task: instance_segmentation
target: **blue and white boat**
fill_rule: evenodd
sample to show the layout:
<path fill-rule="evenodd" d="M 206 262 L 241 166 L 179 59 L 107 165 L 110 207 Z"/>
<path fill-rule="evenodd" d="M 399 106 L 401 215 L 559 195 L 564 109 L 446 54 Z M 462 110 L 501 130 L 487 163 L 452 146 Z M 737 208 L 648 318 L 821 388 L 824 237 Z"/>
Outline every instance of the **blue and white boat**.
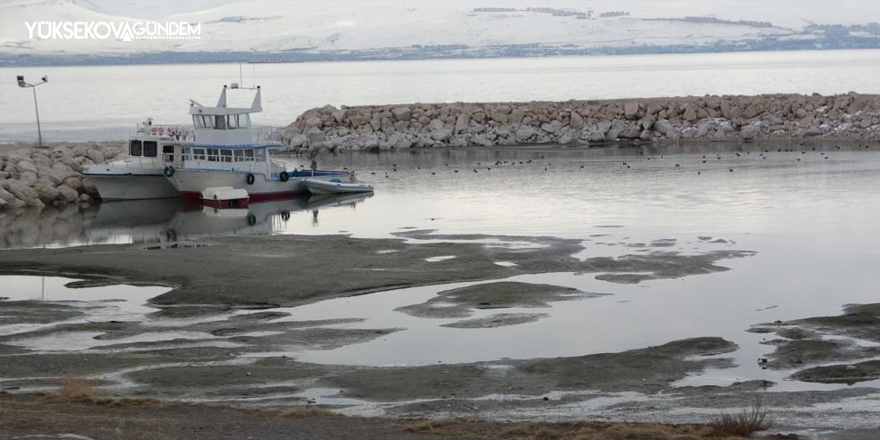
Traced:
<path fill-rule="evenodd" d="M 245 189 L 253 201 L 284 198 L 307 193 L 305 178 L 320 180 L 338 179 L 344 181 L 349 179 L 348 173 L 343 171 L 290 170 L 281 162 L 271 156 L 271 152 L 282 147 L 279 132 L 273 128 L 252 126 L 251 114 L 261 112 L 261 90 L 259 86 L 254 89 L 255 93 L 251 107 L 227 107 L 227 89 L 225 85 L 216 106 L 208 107 L 191 100 L 190 111 L 193 121 L 193 141 L 182 143 L 182 160 L 179 167 L 165 166 L 164 173 L 170 183 L 187 199 L 198 200 L 203 190 L 212 187 L 228 187 Z M 234 82 L 228 89 L 241 89 Z"/>

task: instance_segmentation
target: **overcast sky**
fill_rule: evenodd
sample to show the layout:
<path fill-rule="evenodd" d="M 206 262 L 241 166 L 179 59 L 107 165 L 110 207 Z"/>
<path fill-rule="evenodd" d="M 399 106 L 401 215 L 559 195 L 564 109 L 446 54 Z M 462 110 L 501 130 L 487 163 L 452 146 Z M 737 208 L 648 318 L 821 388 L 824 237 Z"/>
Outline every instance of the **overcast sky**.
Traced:
<path fill-rule="evenodd" d="M 721 13 L 736 9 L 742 14 L 750 15 L 760 19 L 773 16 L 778 17 L 782 12 L 795 19 L 800 15 L 809 15 L 811 19 L 825 17 L 829 20 L 858 19 L 864 22 L 880 21 L 880 16 L 877 15 L 880 0 L 618 0 L 614 1 L 602 0 L 573 0 L 567 1 L 533 0 L 528 2 L 536 7 L 548 5 L 556 7 L 566 4 L 573 8 L 585 8 L 595 5 L 600 7 L 618 3 L 621 8 L 655 10 L 659 12 L 665 9 L 680 11 L 692 10 L 701 14 L 716 7 Z M 90 4 L 110 14 L 146 19 L 157 19 L 176 14 L 194 12 L 237 2 L 242 0 L 73 0 L 85 6 Z M 398 0 L 410 7 L 416 7 L 421 3 L 467 3 L 479 8 L 484 2 L 476 0 Z M 324 8 L 339 8 L 342 12 L 351 1 L 367 2 L 371 0 L 328 0 L 321 3 Z M 292 4 L 303 3 L 303 6 L 314 2 L 291 0 L 277 0 L 278 7 L 285 9 L 290 8 Z M 0 0 L 1 3 L 15 0 Z"/>

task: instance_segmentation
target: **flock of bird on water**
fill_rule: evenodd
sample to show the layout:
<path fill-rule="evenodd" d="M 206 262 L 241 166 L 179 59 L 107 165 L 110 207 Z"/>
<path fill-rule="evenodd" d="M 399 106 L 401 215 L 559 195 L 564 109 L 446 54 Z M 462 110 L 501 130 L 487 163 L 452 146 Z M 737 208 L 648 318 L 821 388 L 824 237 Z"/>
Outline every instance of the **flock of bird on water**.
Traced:
<path fill-rule="evenodd" d="M 533 159 L 519 161 L 513 160 L 497 160 L 490 166 L 477 161 L 471 172 L 478 173 L 484 166 L 486 171 L 492 171 L 492 166 L 497 167 L 508 165 L 529 165 L 534 163 Z M 801 155 L 807 155 L 807 150 L 783 149 L 775 150 L 780 153 L 801 153 Z M 771 151 L 766 149 L 757 153 L 762 160 L 768 158 L 767 154 Z M 645 161 L 660 159 L 664 159 L 663 154 L 645 157 Z M 820 156 L 827 160 L 830 158 L 825 152 L 819 151 Z M 399 168 L 397 164 L 392 163 L 392 172 L 397 172 Z M 715 160 L 723 160 L 721 153 L 715 153 Z M 622 165 L 629 169 L 631 168 L 630 162 L 622 161 Z M 547 162 L 544 171 L 548 171 L 552 165 L 552 162 Z M 707 155 L 702 155 L 702 163 L 707 163 Z M 681 169 L 681 164 L 675 162 L 674 169 Z M 736 157 L 743 157 L 742 152 L 734 152 Z M 390 178 L 389 172 L 385 171 L 384 178 Z M 841 150 L 841 146 L 835 145 L 835 150 Z M 744 151 L 745 155 L 750 155 L 752 151 Z M 864 149 L 870 149 L 870 145 L 864 145 Z M 795 161 L 800 162 L 803 161 L 799 156 Z M 436 175 L 438 172 L 431 171 L 430 175 Z M 729 172 L 733 172 L 735 168 L 728 168 Z M 459 169 L 454 169 L 453 173 L 459 173 Z M 377 175 L 377 172 L 371 172 L 370 175 Z M 644 157 L 644 152 L 640 152 L 639 155 Z M 421 166 L 418 166 L 414 169 L 421 170 Z M 701 171 L 697 171 L 696 174 L 701 176 Z M 546 159 L 545 155 L 541 155 L 541 159 Z M 445 163 L 445 167 L 449 167 L 450 163 Z M 584 169 L 585 165 L 580 165 L 579 168 Z M 814 146 L 811 151 L 817 151 Z M 349 170 L 346 166 L 343 170 Z"/>

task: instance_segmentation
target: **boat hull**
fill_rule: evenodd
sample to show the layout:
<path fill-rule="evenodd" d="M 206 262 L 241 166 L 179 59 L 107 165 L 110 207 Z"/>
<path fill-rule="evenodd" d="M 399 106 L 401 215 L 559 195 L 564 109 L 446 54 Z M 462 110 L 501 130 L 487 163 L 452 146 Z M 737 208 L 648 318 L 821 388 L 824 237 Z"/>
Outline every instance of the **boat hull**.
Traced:
<path fill-rule="evenodd" d="M 247 177 L 249 173 L 217 171 L 207 171 L 179 169 L 168 179 L 179 192 L 188 200 L 200 200 L 202 191 L 211 187 L 221 187 L 225 186 L 247 190 L 251 202 L 287 198 L 309 193 L 301 178 L 291 178 L 285 182 L 278 180 L 267 180 L 264 175 L 255 174 L 253 184 L 247 184 Z"/>
<path fill-rule="evenodd" d="M 236 208 L 236 209 L 247 208 L 249 204 L 249 198 L 243 199 L 216 200 L 212 199 L 201 199 L 201 203 L 206 206 L 219 209 Z"/>
<path fill-rule="evenodd" d="M 102 200 L 112 201 L 117 200 L 130 200 L 153 199 L 181 197 L 180 193 L 164 176 L 161 172 L 157 174 L 129 175 L 114 175 L 86 174 L 94 183 Z"/>

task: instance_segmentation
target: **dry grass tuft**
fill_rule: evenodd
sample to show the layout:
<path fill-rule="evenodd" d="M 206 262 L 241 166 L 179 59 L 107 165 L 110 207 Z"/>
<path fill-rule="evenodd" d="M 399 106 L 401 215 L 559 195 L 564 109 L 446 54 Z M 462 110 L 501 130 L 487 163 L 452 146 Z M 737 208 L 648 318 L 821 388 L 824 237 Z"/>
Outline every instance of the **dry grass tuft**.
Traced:
<path fill-rule="evenodd" d="M 417 433 L 426 433 L 435 432 L 442 429 L 447 426 L 450 422 L 443 420 L 438 420 L 428 419 L 426 420 L 422 420 L 416 421 L 404 427 L 403 431 Z"/>
<path fill-rule="evenodd" d="M 569 423 L 533 422 L 494 422 L 450 419 L 442 420 L 428 420 L 414 420 L 404 427 L 404 431 L 441 435 L 451 437 L 474 437 L 503 440 L 698 440 L 711 438 L 715 440 L 726 440 L 728 439 L 711 436 L 711 430 L 705 425 L 674 425 L 643 423 L 614 423 L 592 422 Z"/>
<path fill-rule="evenodd" d="M 112 398 L 108 397 L 106 398 L 98 398 L 91 402 L 100 405 L 104 405 L 110 407 L 116 407 L 118 408 L 127 407 L 149 406 L 148 405 L 158 406 L 163 404 L 163 402 L 154 399 L 142 398 Z"/>
<path fill-rule="evenodd" d="M 340 415 L 330 410 L 324 408 L 312 406 L 305 406 L 303 407 L 298 407 L 281 413 L 282 417 L 297 419 L 315 417 L 336 417 Z"/>
<path fill-rule="evenodd" d="M 748 437 L 757 432 L 765 431 L 771 428 L 773 424 L 773 419 L 763 408 L 761 398 L 757 397 L 752 405 L 735 414 L 721 413 L 718 418 L 709 423 L 713 435 L 720 436 L 731 436 Z"/>
<path fill-rule="evenodd" d="M 96 392 L 91 382 L 84 380 L 77 379 L 71 375 L 68 375 L 61 379 L 59 392 L 59 396 L 68 400 L 95 402 L 101 399 Z"/>

